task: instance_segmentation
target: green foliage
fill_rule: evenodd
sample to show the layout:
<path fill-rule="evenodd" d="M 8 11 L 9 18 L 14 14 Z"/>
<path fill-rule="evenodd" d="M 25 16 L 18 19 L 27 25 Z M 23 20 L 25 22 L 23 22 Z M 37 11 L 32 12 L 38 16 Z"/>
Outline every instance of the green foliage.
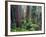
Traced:
<path fill-rule="evenodd" d="M 22 21 L 21 19 L 20 27 L 18 27 L 17 29 L 16 24 L 15 22 L 11 29 L 12 32 L 16 32 L 15 31 L 17 32 L 24 31 L 35 31 L 39 29 L 39 25 L 35 24 L 33 24 L 33 22 L 29 19 L 23 19 Z M 27 23 L 27 21 L 28 21 L 28 22 Z"/>
<path fill-rule="evenodd" d="M 41 12 L 41 10 L 39 11 L 39 9 L 37 8 L 37 6 L 32 6 L 32 8 L 29 7 L 28 5 L 26 9 L 26 13 L 25 14 L 27 15 L 25 16 L 26 18 L 23 19 L 22 20 L 20 20 L 19 25 L 18 25 L 19 27 L 16 27 L 16 23 L 15 21 L 17 18 L 15 18 L 16 17 L 16 13 L 15 12 L 17 12 L 17 11 L 15 11 L 16 9 L 13 9 L 13 11 L 11 10 L 11 12 L 14 12 L 14 13 L 12 13 L 13 16 L 10 16 L 13 17 L 14 16 L 14 18 L 12 20 L 14 20 L 15 23 L 12 24 L 11 26 L 11 31 L 14 32 L 16 31 L 16 32 L 20 32 L 20 31 L 37 31 L 37 30 L 40 30 L 41 27 L 41 24 L 40 24 L 41 23 L 41 13 L 40 13 Z M 21 9 L 21 7 L 19 6 L 18 7 L 16 6 L 19 9 L 20 12 L 18 13 L 21 14 L 21 16 L 24 16 L 22 12 L 24 12 L 25 8 Z M 39 16 L 39 13 L 40 13 L 40 16 Z M 19 7 L 20 7 L 20 10 Z M 24 10 L 23 10 L 24 9 Z M 15 11 L 15 12 L 14 12 Z M 18 15 L 18 14 L 17 14 Z M 18 16 L 19 17 L 19 16 Z M 29 17 L 28 16 L 29 16 Z M 29 19 L 30 18 L 30 19 Z M 40 22 L 40 23 L 39 22 Z"/>
<path fill-rule="evenodd" d="M 16 30 L 16 23 L 14 23 L 13 25 L 12 23 L 11 30 L 13 32 L 17 31 Z"/>

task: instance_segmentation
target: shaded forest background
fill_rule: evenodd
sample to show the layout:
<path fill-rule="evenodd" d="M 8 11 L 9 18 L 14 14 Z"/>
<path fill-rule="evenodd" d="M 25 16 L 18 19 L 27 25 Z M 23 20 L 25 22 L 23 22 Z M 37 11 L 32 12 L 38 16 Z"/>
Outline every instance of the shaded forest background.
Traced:
<path fill-rule="evenodd" d="M 11 30 L 12 32 L 19 31 L 17 32 L 22 31 L 36 31 L 41 30 L 42 24 L 42 10 L 41 6 L 33 6 L 21 5 L 11 5 Z"/>

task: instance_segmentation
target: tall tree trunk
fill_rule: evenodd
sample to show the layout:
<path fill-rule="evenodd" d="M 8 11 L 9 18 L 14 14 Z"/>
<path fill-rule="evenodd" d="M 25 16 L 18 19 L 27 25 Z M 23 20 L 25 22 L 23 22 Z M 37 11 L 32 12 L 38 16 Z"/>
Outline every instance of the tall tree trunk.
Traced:
<path fill-rule="evenodd" d="M 29 16 L 29 8 L 31 7 L 27 6 L 26 18 L 27 23 L 28 22 Z"/>
<path fill-rule="evenodd" d="M 16 4 L 16 10 L 15 8 L 16 12 L 16 27 L 19 27 L 19 15 L 18 8 L 19 8 Z"/>

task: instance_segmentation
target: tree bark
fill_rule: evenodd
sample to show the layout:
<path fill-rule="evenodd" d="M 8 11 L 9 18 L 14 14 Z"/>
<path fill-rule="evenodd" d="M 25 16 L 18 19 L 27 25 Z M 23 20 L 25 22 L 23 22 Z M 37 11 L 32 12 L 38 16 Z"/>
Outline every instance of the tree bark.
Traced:
<path fill-rule="evenodd" d="M 28 22 L 29 16 L 29 8 L 31 7 L 27 6 L 26 18 L 27 23 Z"/>
<path fill-rule="evenodd" d="M 16 4 L 16 10 L 15 8 L 16 12 L 16 27 L 19 27 L 19 15 L 18 8 L 19 8 Z"/>

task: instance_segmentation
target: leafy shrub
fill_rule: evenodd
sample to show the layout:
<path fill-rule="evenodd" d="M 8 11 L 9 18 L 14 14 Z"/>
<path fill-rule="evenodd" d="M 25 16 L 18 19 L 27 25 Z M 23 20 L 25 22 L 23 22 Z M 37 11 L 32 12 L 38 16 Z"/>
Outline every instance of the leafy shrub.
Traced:
<path fill-rule="evenodd" d="M 34 31 L 39 30 L 39 25 L 32 23 L 33 22 L 29 19 L 23 19 L 22 21 L 21 19 L 20 27 L 18 27 L 17 29 L 16 24 L 15 22 L 11 28 L 11 31 L 15 32 L 16 30 L 16 32 L 25 31 Z"/>

